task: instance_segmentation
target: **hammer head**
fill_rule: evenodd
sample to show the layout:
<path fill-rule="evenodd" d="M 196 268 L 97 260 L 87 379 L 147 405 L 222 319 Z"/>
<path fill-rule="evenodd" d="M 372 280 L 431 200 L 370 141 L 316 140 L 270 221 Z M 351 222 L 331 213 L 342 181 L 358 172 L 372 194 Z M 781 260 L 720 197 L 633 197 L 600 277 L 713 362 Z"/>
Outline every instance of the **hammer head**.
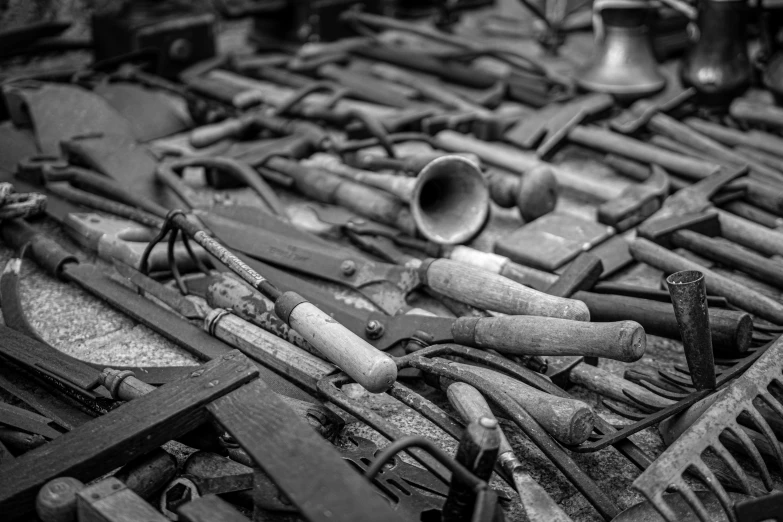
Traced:
<path fill-rule="evenodd" d="M 672 235 L 679 230 L 690 230 L 697 233 L 711 237 L 720 236 L 721 232 L 720 223 L 717 212 L 712 211 L 695 214 L 687 214 L 679 216 L 674 216 L 658 220 L 648 221 L 637 228 L 637 232 L 638 236 L 647 239 L 667 248 L 672 248 L 674 247 L 671 241 Z"/>

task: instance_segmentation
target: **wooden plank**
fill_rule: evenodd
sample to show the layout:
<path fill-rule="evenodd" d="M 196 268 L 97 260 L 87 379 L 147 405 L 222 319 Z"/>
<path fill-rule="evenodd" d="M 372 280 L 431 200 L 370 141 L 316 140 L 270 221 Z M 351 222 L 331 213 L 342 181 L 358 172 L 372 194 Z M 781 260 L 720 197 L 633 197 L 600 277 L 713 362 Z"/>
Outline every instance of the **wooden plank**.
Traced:
<path fill-rule="evenodd" d="M 230 504 L 213 494 L 209 494 L 188 503 L 177 510 L 181 520 L 185 522 L 249 522 L 247 517 L 243 515 Z"/>
<path fill-rule="evenodd" d="M 207 418 L 204 406 L 219 397 L 234 390 L 259 375 L 257 370 L 247 358 L 237 351 L 233 351 L 206 364 L 184 378 L 161 387 L 61 436 L 48 444 L 29 452 L 7 465 L 0 474 L 0 509 L 6 522 L 29 519 L 34 509 L 34 499 L 39 488 L 50 479 L 60 476 L 70 476 L 86 482 L 112 470 L 174 438 L 181 436 L 196 427 Z"/>
<path fill-rule="evenodd" d="M 60 432 L 52 428 L 49 424 L 52 420 L 45 417 L 29 411 L 4 403 L 0 403 L 0 424 L 13 428 L 40 435 L 52 440 L 60 436 Z"/>
<path fill-rule="evenodd" d="M 78 518 L 79 522 L 168 522 L 169 520 L 123 483 L 114 477 L 110 477 L 87 487 L 76 495 Z"/>
<path fill-rule="evenodd" d="M 211 403 L 206 407 L 213 416 L 232 436 L 310 522 L 355 522 L 371 520 L 375 522 L 398 521 L 402 520 L 374 490 L 371 484 L 342 459 L 336 448 L 328 443 L 300 418 L 261 380 L 256 381 Z"/>

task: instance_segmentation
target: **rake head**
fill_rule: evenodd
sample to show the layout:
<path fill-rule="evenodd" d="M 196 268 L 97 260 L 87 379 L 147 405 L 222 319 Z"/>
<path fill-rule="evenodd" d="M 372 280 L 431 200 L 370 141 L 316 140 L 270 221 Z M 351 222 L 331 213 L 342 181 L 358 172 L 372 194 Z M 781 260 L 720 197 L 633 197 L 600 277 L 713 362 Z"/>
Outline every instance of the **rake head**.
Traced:
<path fill-rule="evenodd" d="M 683 477 L 685 471 L 694 471 L 717 497 L 731 521 L 736 521 L 732 500 L 714 473 L 701 458 L 706 451 L 710 450 L 721 459 L 736 477 L 745 493 L 754 494 L 748 477 L 720 439 L 724 434 L 738 441 L 741 446 L 760 472 L 764 485 L 768 490 L 772 488 L 772 480 L 768 469 L 757 447 L 738 421 L 740 415 L 750 418 L 757 429 L 769 445 L 781 469 L 783 469 L 783 453 L 772 429 L 752 401 L 757 398 L 778 416 L 783 416 L 783 406 L 769 391 L 770 385 L 783 386 L 783 340 L 779 339 L 768 348 L 746 372 L 717 393 L 717 398 L 679 438 L 646 470 L 634 481 L 633 486 L 645 496 L 668 522 L 676 522 L 678 517 L 663 495 L 670 487 L 679 493 L 702 521 L 707 522 L 711 520 L 707 510 L 694 491 L 688 486 Z"/>

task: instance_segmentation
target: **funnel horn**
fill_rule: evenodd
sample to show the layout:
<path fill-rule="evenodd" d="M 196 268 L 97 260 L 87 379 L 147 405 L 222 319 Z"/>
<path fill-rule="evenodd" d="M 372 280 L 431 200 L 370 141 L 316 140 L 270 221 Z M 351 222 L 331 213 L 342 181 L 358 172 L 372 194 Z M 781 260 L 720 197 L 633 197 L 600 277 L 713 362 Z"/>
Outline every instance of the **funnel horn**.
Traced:
<path fill-rule="evenodd" d="M 302 161 L 306 165 L 317 166 L 396 195 L 409 204 L 411 212 L 419 233 L 427 239 L 439 244 L 459 244 L 470 240 L 482 230 L 489 216 L 489 191 L 483 175 L 475 163 L 461 156 L 447 155 L 439 157 L 426 164 L 415 178 L 365 171 L 347 166 L 326 155 L 316 154 L 309 160 Z"/>

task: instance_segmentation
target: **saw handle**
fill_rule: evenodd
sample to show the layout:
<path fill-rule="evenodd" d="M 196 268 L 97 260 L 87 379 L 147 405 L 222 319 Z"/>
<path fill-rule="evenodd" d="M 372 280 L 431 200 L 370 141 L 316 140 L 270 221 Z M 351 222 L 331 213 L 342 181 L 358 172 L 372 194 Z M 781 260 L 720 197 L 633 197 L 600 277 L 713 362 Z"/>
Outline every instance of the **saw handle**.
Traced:
<path fill-rule="evenodd" d="M 427 259 L 422 264 L 419 271 L 421 282 L 439 293 L 478 308 L 514 315 L 546 316 L 579 321 L 590 321 L 589 312 L 585 304 L 577 300 L 552 296 L 524 286 L 498 274 L 446 259 Z"/>
<path fill-rule="evenodd" d="M 393 385 L 397 377 L 397 368 L 394 360 L 353 333 L 315 306 L 294 292 L 287 292 L 275 301 L 275 313 L 322 354 L 370 392 L 377 393 L 383 392 Z"/>
<path fill-rule="evenodd" d="M 520 355 L 561 356 L 574 355 L 590 357 L 602 357 L 627 362 L 636 361 L 644 355 L 646 344 L 646 335 L 641 325 L 633 321 L 622 321 L 602 323 L 592 323 L 547 317 L 521 316 L 506 316 L 487 318 L 460 318 L 455 321 L 452 331 L 456 343 L 481 348 L 492 349 L 505 353 Z"/>

